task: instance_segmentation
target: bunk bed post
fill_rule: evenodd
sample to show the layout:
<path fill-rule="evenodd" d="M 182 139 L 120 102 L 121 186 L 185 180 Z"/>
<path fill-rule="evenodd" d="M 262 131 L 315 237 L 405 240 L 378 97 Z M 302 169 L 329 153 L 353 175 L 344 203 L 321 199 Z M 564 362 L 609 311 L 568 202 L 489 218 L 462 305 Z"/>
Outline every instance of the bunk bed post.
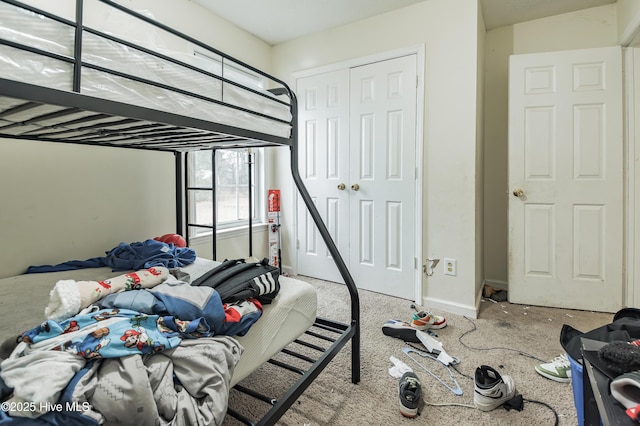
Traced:
<path fill-rule="evenodd" d="M 247 151 L 248 173 L 248 208 L 249 212 L 248 217 L 248 228 L 249 250 L 249 257 L 252 258 L 253 256 L 253 234 L 252 230 L 253 222 L 252 220 L 253 216 L 253 211 L 252 188 L 252 151 L 249 147 Z"/>
<path fill-rule="evenodd" d="M 290 146 L 291 158 L 291 171 L 294 181 L 303 200 L 327 247 L 340 273 L 344 280 L 350 294 L 351 300 L 351 325 L 355 330 L 352 340 L 352 381 L 354 384 L 359 383 L 360 379 L 360 314 L 359 297 L 356 285 L 317 209 L 303 182 L 299 172 L 298 153 L 297 147 L 298 143 L 297 110 L 297 100 L 294 93 L 290 91 L 289 95 L 291 100 L 293 118 L 292 119 L 292 138 L 293 142 Z"/>
<path fill-rule="evenodd" d="M 175 199 L 176 203 L 176 233 L 180 235 L 184 236 L 183 231 L 183 190 L 182 192 L 183 185 L 183 153 L 179 151 L 174 152 L 175 168 L 175 183 L 176 187 L 175 189 L 176 195 Z"/>
<path fill-rule="evenodd" d="M 211 177 L 212 181 L 211 185 L 212 191 L 212 259 L 215 260 L 217 259 L 217 193 L 216 189 L 217 185 L 216 173 L 215 173 L 217 164 L 216 163 L 216 150 L 215 148 L 211 150 L 211 170 L 212 172 Z"/>
<path fill-rule="evenodd" d="M 76 21 L 75 30 L 74 51 L 73 84 L 73 91 L 80 93 L 81 83 L 82 51 L 83 18 L 83 0 L 76 0 L 76 6 L 75 17 Z"/>

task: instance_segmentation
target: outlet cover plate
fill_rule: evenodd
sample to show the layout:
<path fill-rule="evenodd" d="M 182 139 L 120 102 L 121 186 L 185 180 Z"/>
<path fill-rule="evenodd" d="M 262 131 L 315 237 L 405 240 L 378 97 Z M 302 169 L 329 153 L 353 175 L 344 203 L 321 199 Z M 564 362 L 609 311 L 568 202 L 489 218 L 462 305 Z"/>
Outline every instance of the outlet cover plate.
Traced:
<path fill-rule="evenodd" d="M 446 258 L 444 260 L 444 274 L 447 275 L 456 276 L 457 274 L 457 264 L 456 259 Z"/>

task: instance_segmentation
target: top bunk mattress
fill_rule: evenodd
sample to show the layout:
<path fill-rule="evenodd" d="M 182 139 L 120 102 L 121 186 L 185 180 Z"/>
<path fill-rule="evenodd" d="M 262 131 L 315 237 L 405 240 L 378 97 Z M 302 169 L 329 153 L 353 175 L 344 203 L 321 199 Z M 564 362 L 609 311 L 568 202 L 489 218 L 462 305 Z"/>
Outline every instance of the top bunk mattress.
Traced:
<path fill-rule="evenodd" d="M 246 377 L 258 367 L 307 330 L 315 322 L 317 301 L 316 291 L 309 283 L 289 277 L 280 277 L 281 290 L 272 303 L 263 305 L 263 313 L 259 320 L 253 324 L 245 336 L 234 336 L 245 350 L 234 370 L 231 382 L 231 387 Z M 50 292 L 59 280 L 102 280 L 127 273 L 122 271 L 114 272 L 109 268 L 92 268 L 70 271 L 44 273 L 26 274 L 0 279 L 0 343 L 17 336 L 46 320 L 44 310 L 49 302 Z M 191 281 L 220 263 L 198 257 L 195 262 L 179 269 L 190 274 Z"/>
<path fill-rule="evenodd" d="M 290 137 L 292 114 L 289 100 L 273 95 L 268 89 L 275 84 L 255 69 L 251 69 L 192 39 L 184 39 L 135 16 L 96 0 L 84 0 L 82 31 L 76 33 L 75 22 L 62 19 L 52 19 L 58 15 L 43 15 L 0 0 L 0 65 L 4 79 L 67 91 L 75 91 L 84 95 L 172 113 L 284 138 Z M 3 114 L 0 124 L 16 132 L 24 130 L 11 125 L 25 120 L 25 114 Z M 0 105 L 3 111 L 18 107 L 11 98 L 0 98 Z M 82 40 L 79 50 L 75 43 L 76 37 Z M 76 62 L 82 65 L 76 69 Z"/>

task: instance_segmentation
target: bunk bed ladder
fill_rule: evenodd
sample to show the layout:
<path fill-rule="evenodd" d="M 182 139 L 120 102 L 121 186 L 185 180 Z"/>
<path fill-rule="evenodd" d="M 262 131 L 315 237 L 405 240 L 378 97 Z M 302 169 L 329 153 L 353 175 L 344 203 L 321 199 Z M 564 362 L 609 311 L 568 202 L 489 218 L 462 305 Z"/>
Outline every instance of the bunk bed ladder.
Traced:
<path fill-rule="evenodd" d="M 217 244 L 216 239 L 217 229 L 216 196 L 216 176 L 215 172 L 216 150 L 211 148 L 211 177 L 212 181 L 210 187 L 193 185 L 189 179 L 189 152 L 186 153 L 184 162 L 185 174 L 177 170 L 182 164 L 182 159 L 179 166 L 177 159 L 176 174 L 180 173 L 180 178 L 185 177 L 185 182 L 184 207 L 186 219 L 186 227 L 185 234 L 177 232 L 185 237 L 188 247 L 190 243 L 191 228 L 199 228 L 210 229 L 212 233 L 212 249 L 211 260 L 217 259 Z M 211 225 L 199 223 L 195 220 L 191 222 L 191 214 L 190 209 L 192 204 L 191 201 L 196 199 L 194 194 L 198 191 L 204 191 L 211 192 L 212 206 Z M 180 213 L 182 210 L 182 196 L 178 193 L 175 198 L 180 201 L 176 203 L 177 217 L 177 229 L 181 230 L 184 222 Z M 182 185 L 176 179 L 176 192 L 181 191 Z"/>

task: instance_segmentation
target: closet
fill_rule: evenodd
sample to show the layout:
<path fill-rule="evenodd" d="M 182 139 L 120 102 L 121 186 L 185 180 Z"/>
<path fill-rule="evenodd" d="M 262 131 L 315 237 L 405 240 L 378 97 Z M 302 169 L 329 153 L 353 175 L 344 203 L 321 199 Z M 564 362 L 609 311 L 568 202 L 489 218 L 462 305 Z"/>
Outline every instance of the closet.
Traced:
<path fill-rule="evenodd" d="M 418 170 L 416 150 L 417 132 L 417 55 L 413 54 L 360 65 L 335 69 L 298 78 L 296 92 L 299 98 L 300 170 L 305 184 L 359 287 L 413 300 L 415 296 L 416 246 L 419 236 L 415 231 Z M 302 208 L 298 208 L 298 228 L 297 245 L 299 274 L 340 282 L 341 278 L 311 218 Z"/>

